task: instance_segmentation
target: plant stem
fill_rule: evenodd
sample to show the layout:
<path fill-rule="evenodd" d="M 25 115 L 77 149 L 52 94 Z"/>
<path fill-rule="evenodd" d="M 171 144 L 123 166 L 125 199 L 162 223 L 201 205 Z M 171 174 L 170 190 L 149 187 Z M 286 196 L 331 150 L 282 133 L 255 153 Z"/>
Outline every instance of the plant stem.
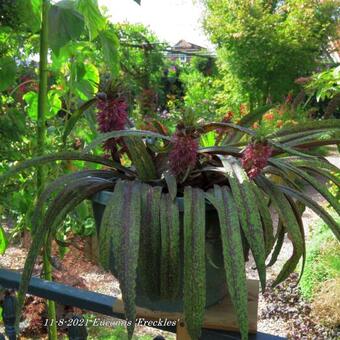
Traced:
<path fill-rule="evenodd" d="M 45 150 L 46 128 L 45 114 L 48 109 L 48 99 L 47 95 L 48 91 L 48 22 L 49 0 L 42 0 L 42 18 L 40 38 L 40 52 L 39 75 L 39 87 L 37 125 L 37 152 L 38 156 L 43 155 Z M 49 324 L 50 325 L 48 331 L 50 340 L 57 340 L 56 315 L 55 302 L 47 300 L 47 304 Z M 43 256 L 43 261 L 44 279 L 51 281 L 52 279 L 52 267 L 49 261 L 51 248 L 48 239 L 46 239 Z M 45 170 L 43 166 L 39 166 L 37 169 L 37 192 L 40 196 L 45 184 Z"/>

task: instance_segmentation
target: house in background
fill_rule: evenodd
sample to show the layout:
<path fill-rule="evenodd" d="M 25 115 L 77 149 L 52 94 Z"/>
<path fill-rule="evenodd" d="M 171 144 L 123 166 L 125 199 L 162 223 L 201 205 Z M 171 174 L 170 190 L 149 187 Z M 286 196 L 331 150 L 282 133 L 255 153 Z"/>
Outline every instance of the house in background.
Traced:
<path fill-rule="evenodd" d="M 201 46 L 188 42 L 184 40 L 180 40 L 179 42 L 174 45 L 168 53 L 168 56 L 170 60 L 174 61 L 179 60 L 184 63 L 189 62 L 192 57 L 190 53 L 196 54 L 195 53 L 205 52 L 208 50 L 207 49 Z"/>

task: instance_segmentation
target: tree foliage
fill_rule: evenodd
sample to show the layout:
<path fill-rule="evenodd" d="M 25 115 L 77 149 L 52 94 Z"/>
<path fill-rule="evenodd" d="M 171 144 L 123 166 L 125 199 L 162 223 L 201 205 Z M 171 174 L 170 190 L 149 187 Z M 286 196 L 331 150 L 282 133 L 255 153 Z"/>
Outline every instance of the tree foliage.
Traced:
<path fill-rule="evenodd" d="M 295 78 L 308 74 L 314 70 L 330 37 L 334 36 L 338 16 L 337 1 L 330 0 L 321 2 L 314 0 L 265 1 L 259 0 L 252 1 L 248 0 L 242 2 L 231 0 L 203 0 L 206 6 L 205 28 L 218 49 L 218 59 L 221 72 L 226 74 L 229 90 L 235 92 L 252 104 L 261 104 L 268 100 L 279 100 L 293 88 Z"/>

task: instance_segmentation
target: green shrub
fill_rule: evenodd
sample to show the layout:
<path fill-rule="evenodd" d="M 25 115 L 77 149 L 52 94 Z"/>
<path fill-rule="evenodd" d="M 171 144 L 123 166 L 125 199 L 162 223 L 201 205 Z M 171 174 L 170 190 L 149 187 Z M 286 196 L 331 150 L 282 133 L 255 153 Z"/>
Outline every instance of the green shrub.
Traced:
<path fill-rule="evenodd" d="M 300 282 L 300 285 L 302 294 L 306 299 L 311 300 L 321 286 L 321 284 L 328 280 L 340 277 L 340 259 L 339 255 L 340 251 L 340 244 L 329 230 L 325 224 L 315 227 L 316 231 L 312 235 L 307 248 L 307 255 L 304 273 Z"/>

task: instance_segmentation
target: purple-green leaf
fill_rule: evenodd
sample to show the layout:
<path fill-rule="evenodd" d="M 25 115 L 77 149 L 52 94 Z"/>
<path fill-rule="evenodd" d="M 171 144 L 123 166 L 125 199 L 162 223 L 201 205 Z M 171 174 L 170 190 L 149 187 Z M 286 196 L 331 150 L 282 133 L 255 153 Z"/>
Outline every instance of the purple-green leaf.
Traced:
<path fill-rule="evenodd" d="M 113 207 L 111 215 L 112 219 L 112 247 L 115 269 L 116 269 L 124 303 L 126 317 L 132 324 L 127 327 L 129 339 L 131 339 L 134 331 L 136 315 L 135 299 L 136 297 L 136 281 L 138 260 L 141 222 L 141 199 L 140 182 L 120 181 L 116 184 L 113 196 L 117 204 Z"/>
<path fill-rule="evenodd" d="M 185 187 L 184 192 L 184 314 L 189 334 L 192 339 L 198 339 L 200 335 L 204 317 L 206 301 L 206 273 L 205 250 L 205 195 L 203 191 L 197 188 Z"/>
<path fill-rule="evenodd" d="M 178 296 L 179 292 L 180 268 L 179 241 L 179 211 L 177 201 L 173 201 L 170 194 L 162 194 L 161 198 L 160 207 L 161 235 L 161 260 L 160 267 L 161 265 L 160 274 L 161 274 L 160 287 L 161 296 L 170 298 Z"/>
<path fill-rule="evenodd" d="M 227 187 L 220 187 L 215 185 L 214 190 L 208 193 L 207 197 L 214 206 L 218 212 L 223 250 L 224 266 L 226 273 L 226 279 L 229 293 L 236 312 L 242 339 L 248 339 L 248 297 L 246 276 L 245 269 L 245 262 L 242 243 L 240 223 L 236 205 L 231 193 Z"/>

